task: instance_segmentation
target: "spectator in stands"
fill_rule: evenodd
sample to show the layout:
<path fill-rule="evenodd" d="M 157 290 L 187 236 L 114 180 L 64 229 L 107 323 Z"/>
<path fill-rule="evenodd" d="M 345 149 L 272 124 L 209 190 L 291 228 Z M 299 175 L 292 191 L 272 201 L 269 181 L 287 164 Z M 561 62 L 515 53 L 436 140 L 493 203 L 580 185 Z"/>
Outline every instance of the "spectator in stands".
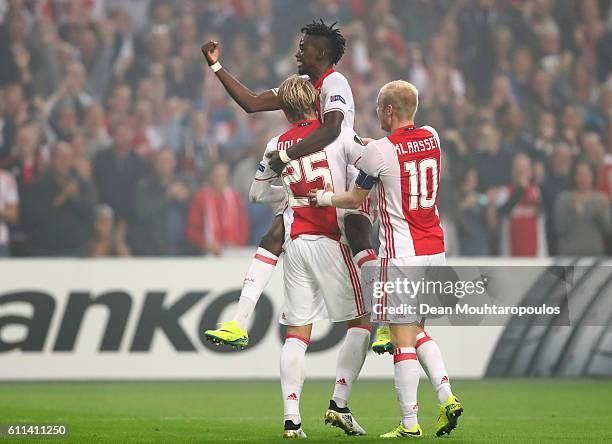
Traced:
<path fill-rule="evenodd" d="M 189 243 L 203 253 L 210 253 L 214 255 L 221 255 L 223 247 L 234 246 L 244 246 L 248 241 L 249 225 L 242 199 L 236 191 L 228 185 L 229 169 L 227 163 L 219 162 L 212 169 L 207 183 L 194 197 L 191 204 L 187 226 L 187 236 Z"/>
<path fill-rule="evenodd" d="M 105 116 L 103 107 L 98 103 L 94 103 L 89 106 L 85 112 L 84 120 L 83 124 L 84 128 L 84 133 L 87 149 L 87 154 L 90 159 L 94 158 L 99 151 L 112 145 L 112 140 L 109 135 L 105 123 Z"/>
<path fill-rule="evenodd" d="M 32 254 L 39 256 L 86 256 L 93 223 L 94 193 L 93 184 L 79 177 L 73 170 L 72 149 L 68 143 L 60 142 L 52 149 L 50 168 L 47 174 L 33 185 L 28 200 L 25 215 L 27 219 L 26 224 L 28 228 Z"/>
<path fill-rule="evenodd" d="M 115 223 L 114 213 L 111 207 L 104 204 L 95 206 L 95 216 L 93 240 L 89 248 L 88 257 L 125 257 L 130 256 L 130 250 L 125 241 L 127 226 L 125 222 Z"/>
<path fill-rule="evenodd" d="M 138 183 L 149 171 L 147 163 L 135 152 L 132 144 L 133 132 L 128 122 L 117 122 L 112 130 L 114 145 L 99 152 L 93 160 L 93 177 L 98 190 L 100 202 L 108 204 L 114 211 L 118 222 L 125 221 L 128 225 L 128 241 L 131 241 L 131 234 L 132 225 L 138 222 L 136 207 L 136 188 Z"/>
<path fill-rule="evenodd" d="M 108 99 L 107 125 L 111 128 L 113 127 L 115 123 L 128 123 L 131 117 L 130 112 L 132 96 L 132 91 L 129 85 L 124 83 L 117 83 L 113 87 Z"/>
<path fill-rule="evenodd" d="M 183 131 L 182 149 L 179 154 L 180 162 L 180 166 L 186 171 L 190 172 L 196 179 L 201 180 L 205 178 L 211 166 L 219 160 L 219 150 L 214 137 L 210 135 L 208 116 L 202 111 L 192 111 L 190 118 L 190 126 Z"/>
<path fill-rule="evenodd" d="M 478 145 L 479 154 L 476 159 L 476 164 L 478 173 L 480 190 L 485 192 L 492 188 L 498 187 L 506 185 L 510 182 L 510 174 L 507 167 L 511 162 L 511 154 L 502 148 L 500 135 L 498 130 L 490 123 L 486 123 L 481 126 L 479 134 Z"/>
<path fill-rule="evenodd" d="M 549 167 L 541 187 L 543 208 L 546 219 L 546 229 L 549 252 L 553 255 L 557 253 L 557 237 L 555 232 L 554 219 L 554 211 L 558 196 L 569 188 L 572 165 L 572 158 L 570 150 L 568 146 L 564 144 L 559 144 L 554 149 L 549 158 Z"/>
<path fill-rule="evenodd" d="M 10 256 L 9 233 L 9 225 L 13 225 L 17 223 L 19 219 L 19 200 L 16 182 L 11 174 L 4 170 L 0 169 L 0 258 Z"/>
<path fill-rule="evenodd" d="M 470 169 L 465 176 L 462 186 L 458 205 L 457 228 L 459 247 L 459 252 L 461 256 L 489 256 L 489 247 L 486 234 L 487 232 L 486 220 L 487 196 L 478 192 L 478 177 L 476 169 Z"/>
<path fill-rule="evenodd" d="M 526 152 L 532 159 L 545 160 L 552 154 L 558 141 L 555 116 L 550 113 L 543 112 L 539 114 L 536 120 L 537 124 L 534 133 L 526 136 L 523 141 L 523 147 Z"/>
<path fill-rule="evenodd" d="M 55 116 L 56 113 L 60 113 L 64 110 L 71 110 L 78 115 L 82 115 L 89 106 L 93 104 L 94 100 L 85 90 L 87 78 L 84 66 L 79 62 L 74 61 L 69 64 L 66 70 L 66 76 L 60 87 L 48 98 L 45 104 L 45 112 L 55 121 L 57 126 L 61 126 L 59 116 Z M 57 137 L 62 138 L 62 133 Z"/>
<path fill-rule="evenodd" d="M 11 232 L 11 255 L 20 257 L 29 255 L 27 237 L 28 230 L 25 224 L 24 212 L 32 184 L 44 176 L 48 161 L 48 153 L 40 143 L 41 135 L 39 126 L 34 123 L 21 125 L 17 130 L 15 144 L 12 151 L 13 155 L 7 159 L 6 167 L 16 180 L 19 198 L 21 202 L 19 223 L 13 226 Z"/>
<path fill-rule="evenodd" d="M 610 206 L 608 200 L 604 194 L 594 190 L 595 173 L 593 167 L 587 161 L 581 160 L 575 164 L 572 176 L 572 189 L 561 194 L 557 201 L 555 209 L 555 225 L 557 237 L 558 254 L 562 256 L 601 256 L 605 254 L 606 240 L 610 233 L 612 225 L 610 213 Z"/>
<path fill-rule="evenodd" d="M 154 110 L 153 104 L 147 100 L 139 100 L 135 107 L 135 137 L 133 142 L 136 147 L 137 152 L 144 157 L 149 157 L 163 146 L 164 142 L 164 138 L 155 121 Z"/>
<path fill-rule="evenodd" d="M 470 188 L 475 181 L 481 194 L 511 184 L 512 160 L 517 153 L 526 152 L 533 164 L 533 185 L 542 185 L 544 213 L 553 216 L 555 196 L 564 190 L 574 159 L 586 156 L 597 169 L 594 188 L 612 196 L 612 2 L 599 0 L 562 1 L 538 0 L 419 1 L 418 15 L 402 1 L 347 1 L 289 2 L 285 0 L 247 1 L 103 0 L 88 1 L 32 0 L 0 1 L 0 166 L 16 177 L 21 213 L 26 210 L 30 185 L 46 172 L 49 148 L 59 140 L 70 142 L 75 151 L 74 168 L 86 179 L 88 162 L 92 162 L 97 191 L 114 208 L 116 219 L 136 221 L 135 184 L 145 175 L 157 149 L 169 146 L 177 155 L 177 174 L 203 180 L 218 160 L 229 162 L 231 177 L 242 177 L 249 168 L 251 143 L 262 128 L 279 132 L 284 125 L 281 113 L 249 115 L 236 106 L 201 59 L 199 45 L 210 37 L 221 42 L 223 63 L 254 91 L 265 91 L 295 70 L 295 54 L 304 17 L 336 17 L 348 42 L 348 51 L 338 67 L 350 81 L 356 105 L 355 130 L 366 137 L 383 136 L 372 108 L 379 86 L 394 78 L 410 78 L 421 90 L 422 121 L 437 127 L 452 165 L 450 182 Z M 109 155 L 116 140 L 108 135 L 117 123 L 129 127 L 129 154 Z M 28 220 L 22 216 L 20 224 L 11 228 L 11 254 L 27 255 L 23 235 Z M 269 227 L 263 206 L 249 207 L 253 236 Z M 34 142 L 26 129 L 21 135 L 21 127 L 36 128 Z M 556 240 L 556 232 L 549 224 L 548 239 Z M 132 241 L 133 228 L 128 225 L 127 240 Z M 466 204 L 472 204 L 471 192 L 466 192 Z M 245 185 L 236 189 L 246 199 Z M 495 241 L 489 253 L 497 254 Z M 486 241 L 486 230 L 478 235 Z M 466 205 L 468 214 L 476 208 Z"/>
<path fill-rule="evenodd" d="M 2 121 L 2 127 L 0 141 L 0 167 L 12 153 L 12 148 L 15 142 L 16 133 L 18 127 L 28 122 L 30 118 L 28 103 L 24 97 L 23 88 L 18 84 L 11 84 L 4 88 L 0 97 L 2 104 L 0 110 L 3 110 Z"/>
<path fill-rule="evenodd" d="M 540 190 L 533 182 L 533 168 L 531 160 L 526 154 L 521 153 L 516 155 L 512 163 L 512 182 L 509 186 L 492 189 L 489 193 L 487 215 L 490 226 L 498 230 L 500 241 L 500 252 L 501 256 L 526 257 L 541 257 L 547 254 L 546 240 L 544 222 L 542 215 L 542 203 Z"/>
<path fill-rule="evenodd" d="M 139 220 L 137 240 L 134 250 L 137 255 L 156 256 L 176 256 L 186 253 L 185 230 L 187 219 L 187 213 L 191 198 L 193 186 L 193 182 L 188 176 L 176 174 L 176 155 L 171 149 L 165 148 L 155 153 L 153 161 L 153 171 L 138 183 L 136 202 Z"/>

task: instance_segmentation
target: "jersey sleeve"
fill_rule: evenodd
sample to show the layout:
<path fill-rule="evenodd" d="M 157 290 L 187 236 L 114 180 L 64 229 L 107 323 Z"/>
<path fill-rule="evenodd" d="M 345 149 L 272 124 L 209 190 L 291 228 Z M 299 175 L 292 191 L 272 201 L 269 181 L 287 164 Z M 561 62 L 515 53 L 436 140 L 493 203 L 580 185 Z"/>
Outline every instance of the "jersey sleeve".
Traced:
<path fill-rule="evenodd" d="M 366 145 L 365 149 L 361 158 L 357 159 L 354 165 L 369 177 L 378 178 L 381 173 L 384 172 L 385 166 L 384 159 L 375 140 Z"/>
<path fill-rule="evenodd" d="M 320 93 L 321 113 L 323 117 L 327 112 L 336 111 L 340 111 L 345 117 L 350 109 L 349 99 L 352 95 L 349 83 L 342 75 L 330 75 L 323 83 Z"/>
<path fill-rule="evenodd" d="M 363 156 L 365 148 L 364 144 L 357 134 L 353 130 L 346 128 L 348 127 L 343 127 L 340 137 L 341 139 L 343 154 L 345 162 L 349 165 L 353 165 Z"/>
<path fill-rule="evenodd" d="M 270 168 L 269 163 L 269 159 L 267 158 L 267 154 L 276 151 L 277 149 L 278 136 L 272 139 L 267 143 L 266 148 L 263 154 L 262 159 L 258 165 L 257 170 L 255 174 L 255 180 L 260 181 L 267 181 L 275 179 L 279 176 Z"/>
<path fill-rule="evenodd" d="M 270 152 L 276 151 L 278 136 L 269 141 L 264 152 L 262 159 L 258 165 L 256 173 L 249 192 L 249 200 L 252 202 L 266 203 L 279 202 L 283 200 L 285 196 L 285 192 L 283 187 L 277 185 L 278 181 L 278 177 L 274 171 L 270 168 L 266 154 Z"/>

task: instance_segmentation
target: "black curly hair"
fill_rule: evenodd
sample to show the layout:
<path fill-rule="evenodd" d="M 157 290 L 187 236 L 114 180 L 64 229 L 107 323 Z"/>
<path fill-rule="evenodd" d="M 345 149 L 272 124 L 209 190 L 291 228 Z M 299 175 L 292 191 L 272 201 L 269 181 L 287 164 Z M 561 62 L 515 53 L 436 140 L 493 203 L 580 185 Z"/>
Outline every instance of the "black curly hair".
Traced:
<path fill-rule="evenodd" d="M 315 21 L 305 26 L 300 31 L 306 35 L 324 37 L 327 43 L 327 47 L 329 58 L 333 65 L 337 64 L 344 54 L 346 45 L 346 41 L 340 32 L 339 28 L 335 28 L 336 22 L 328 26 L 321 18 L 319 21 Z"/>

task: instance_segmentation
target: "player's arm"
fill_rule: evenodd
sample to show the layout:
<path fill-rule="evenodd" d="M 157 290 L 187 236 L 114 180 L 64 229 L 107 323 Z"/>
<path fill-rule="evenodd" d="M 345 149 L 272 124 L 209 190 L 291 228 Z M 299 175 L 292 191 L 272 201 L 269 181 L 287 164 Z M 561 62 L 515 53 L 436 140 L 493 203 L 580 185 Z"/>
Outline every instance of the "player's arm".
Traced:
<path fill-rule="evenodd" d="M 358 209 L 363 203 L 368 196 L 375 183 L 379 180 L 379 176 L 386 171 L 384 159 L 375 143 L 370 143 L 364 150 L 361 143 L 344 144 L 347 160 L 360 170 L 355 182 L 355 186 L 350 191 L 339 194 L 334 193 L 330 184 L 326 184 L 326 190 L 312 190 L 309 194 L 309 198 L 311 205 L 320 206 L 333 206 L 338 208 L 353 209 Z M 356 143 L 359 139 L 357 136 Z"/>
<path fill-rule="evenodd" d="M 206 59 L 208 64 L 215 73 L 217 77 L 230 95 L 247 113 L 252 113 L 262 111 L 270 111 L 280 109 L 277 95 L 271 90 L 256 94 L 240 82 L 219 64 L 220 48 L 219 43 L 214 41 L 210 41 L 201 46 L 201 50 Z"/>
<path fill-rule="evenodd" d="M 272 185 L 272 179 L 264 179 L 262 180 L 254 179 L 249 192 L 249 200 L 253 203 L 278 203 L 284 200 L 286 196 L 286 192 L 283 186 L 276 185 Z"/>
<path fill-rule="evenodd" d="M 339 111 L 331 111 L 325 114 L 324 123 L 318 128 L 302 140 L 285 151 L 289 159 L 296 159 L 314 153 L 323 149 L 334 141 L 339 135 L 341 131 L 342 122 L 344 118 L 344 114 Z M 281 174 L 285 167 L 285 163 L 280 157 L 278 152 L 273 152 L 269 154 L 271 167 L 277 174 Z"/>
<path fill-rule="evenodd" d="M 268 163 L 266 153 L 276 150 L 278 136 L 268 142 L 263 158 L 259 164 L 249 192 L 249 200 L 254 203 L 278 203 L 282 201 L 286 198 L 286 192 L 283 186 L 274 184 L 279 180 L 276 175 L 271 169 Z"/>
<path fill-rule="evenodd" d="M 352 209 L 358 209 L 367 198 L 376 180 L 362 171 L 361 170 L 355 182 L 355 186 L 347 192 L 335 194 L 331 184 L 326 184 L 325 190 L 311 190 L 309 193 L 309 200 L 312 206 L 332 206 L 337 208 Z"/>

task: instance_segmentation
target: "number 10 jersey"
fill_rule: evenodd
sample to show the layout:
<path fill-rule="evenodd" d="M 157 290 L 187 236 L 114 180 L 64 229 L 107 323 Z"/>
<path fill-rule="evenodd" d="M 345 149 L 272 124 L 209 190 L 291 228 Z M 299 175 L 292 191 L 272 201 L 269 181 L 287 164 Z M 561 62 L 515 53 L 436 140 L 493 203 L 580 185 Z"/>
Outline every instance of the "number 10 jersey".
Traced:
<path fill-rule="evenodd" d="M 417 127 L 410 125 L 399 128 L 387 137 L 370 142 L 365 149 L 362 157 L 357 160 L 355 166 L 369 176 L 377 179 L 375 186 L 377 191 L 380 225 L 379 232 L 380 245 L 379 257 L 392 259 L 397 258 L 440 254 L 444 252 L 444 235 L 437 207 L 437 199 L 440 180 L 440 140 L 436 130 L 429 126 Z"/>

